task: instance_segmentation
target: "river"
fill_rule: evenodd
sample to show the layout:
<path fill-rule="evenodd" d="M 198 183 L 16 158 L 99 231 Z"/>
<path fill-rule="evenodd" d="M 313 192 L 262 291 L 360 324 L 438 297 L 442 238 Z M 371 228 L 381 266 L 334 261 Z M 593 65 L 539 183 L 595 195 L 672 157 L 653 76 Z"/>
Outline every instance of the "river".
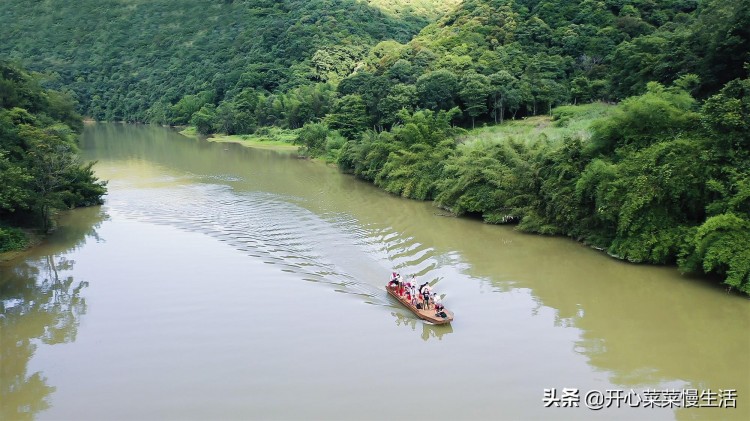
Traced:
<path fill-rule="evenodd" d="M 63 213 L 56 233 L 21 259 L 0 264 L 1 339 L 0 419 L 590 419 L 750 419 L 750 302 L 714 283 L 681 275 L 676 269 L 623 263 L 568 239 L 521 234 L 512 228 L 449 216 L 431 204 L 397 198 L 323 164 L 297 159 L 292 152 L 212 143 L 186 138 L 166 128 L 115 124 L 88 124 L 80 140 L 85 159 L 97 160 L 96 173 L 110 183 L 105 205 Z M 456 316 L 450 326 L 433 326 L 418 320 L 385 293 L 383 286 L 392 270 L 430 282 Z M 588 409 L 599 395 L 607 398 L 601 410 Z"/>

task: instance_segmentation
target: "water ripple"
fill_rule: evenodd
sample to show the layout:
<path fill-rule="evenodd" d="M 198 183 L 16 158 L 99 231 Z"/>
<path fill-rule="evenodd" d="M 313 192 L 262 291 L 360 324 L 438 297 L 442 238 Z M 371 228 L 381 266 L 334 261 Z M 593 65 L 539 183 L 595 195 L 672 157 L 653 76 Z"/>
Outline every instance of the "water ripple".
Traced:
<path fill-rule="evenodd" d="M 303 280 L 333 285 L 337 291 L 367 298 L 367 302 L 378 305 L 393 305 L 382 290 L 382 281 L 391 268 L 402 270 L 428 279 L 447 257 L 437 255 L 434 249 L 389 227 L 362 224 L 353 216 L 337 212 L 324 212 L 319 216 L 303 207 L 304 201 L 299 198 L 258 191 L 238 192 L 224 184 L 179 184 L 165 185 L 160 182 L 147 188 L 121 185 L 112 190 L 107 204 L 116 212 L 126 217 L 152 223 L 168 225 L 212 236 L 268 264 L 278 266 L 281 271 L 300 274 Z M 194 176 L 202 180 L 210 179 L 210 176 Z M 221 180 L 230 180 L 228 176 L 216 176 Z"/>

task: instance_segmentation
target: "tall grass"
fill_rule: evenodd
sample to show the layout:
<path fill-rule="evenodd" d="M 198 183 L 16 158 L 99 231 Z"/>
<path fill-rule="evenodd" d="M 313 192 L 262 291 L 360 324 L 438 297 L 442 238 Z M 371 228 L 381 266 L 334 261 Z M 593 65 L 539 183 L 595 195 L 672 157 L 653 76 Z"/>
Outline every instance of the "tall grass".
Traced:
<path fill-rule="evenodd" d="M 471 130 L 459 139 L 462 143 L 469 144 L 479 141 L 483 143 L 502 143 L 510 140 L 521 141 L 529 144 L 541 141 L 556 144 L 566 137 L 576 137 L 585 141 L 591 137 L 590 127 L 594 121 L 610 114 L 615 107 L 604 103 L 590 103 L 592 104 L 561 106 L 553 109 L 551 116 L 537 116 L 516 120 L 508 120 L 500 125 L 483 127 Z"/>

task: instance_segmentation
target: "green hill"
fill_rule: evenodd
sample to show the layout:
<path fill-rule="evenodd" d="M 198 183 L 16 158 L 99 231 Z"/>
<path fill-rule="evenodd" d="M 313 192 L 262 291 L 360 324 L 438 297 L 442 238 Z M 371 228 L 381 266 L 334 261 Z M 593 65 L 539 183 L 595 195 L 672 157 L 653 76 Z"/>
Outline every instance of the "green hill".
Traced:
<path fill-rule="evenodd" d="M 468 126 L 473 119 L 499 121 L 505 118 L 548 113 L 553 106 L 601 100 L 615 101 L 644 93 L 648 82 L 655 81 L 667 85 L 686 74 L 695 74 L 700 78 L 695 90 L 700 98 L 715 93 L 727 82 L 747 75 L 742 63 L 750 61 L 750 7 L 747 2 L 676 0 L 665 1 L 519 0 L 467 0 L 421 32 L 407 44 L 383 43 L 371 50 L 365 67 L 339 86 L 340 95 L 361 95 L 369 118 L 367 126 L 379 125 L 387 127 L 394 122 L 393 111 L 402 107 L 439 110 L 458 106 L 463 112 L 463 123 Z"/>
<path fill-rule="evenodd" d="M 0 56 L 19 62 L 30 69 L 48 74 L 50 87 L 71 89 L 78 101 L 82 112 L 97 119 L 139 121 L 146 120 L 146 111 L 155 103 L 173 104 L 186 95 L 202 93 L 214 104 L 245 89 L 268 91 L 286 90 L 299 85 L 330 78 L 330 71 L 348 74 L 370 46 L 381 40 L 390 39 L 406 42 L 429 21 L 423 14 L 439 1 L 422 1 L 412 8 L 396 7 L 403 2 L 373 1 L 374 6 L 356 0 L 315 0 L 256 1 L 206 0 L 157 1 L 121 0 L 41 1 L 7 0 L 0 3 L 0 25 L 2 33 Z"/>
<path fill-rule="evenodd" d="M 726 82 L 746 75 L 742 64 L 750 60 L 748 37 L 750 14 L 747 2 L 725 2 L 714 0 L 458 0 L 447 1 L 357 0 L 232 0 L 139 1 L 135 0 L 84 0 L 76 2 L 7 0 L 0 3 L 0 55 L 48 75 L 47 87 L 72 90 L 82 113 L 97 119 L 187 124 L 205 104 L 209 107 L 197 117 L 199 122 L 223 115 L 204 129 L 209 131 L 250 132 L 260 126 L 272 125 L 293 128 L 336 111 L 336 100 L 353 94 L 339 105 L 349 110 L 364 108 L 364 114 L 353 121 L 343 120 L 332 125 L 350 132 L 368 128 L 386 128 L 395 123 L 398 109 L 448 109 L 457 105 L 463 112 L 458 121 L 464 125 L 544 113 L 561 104 L 597 101 L 615 101 L 645 92 L 647 82 L 656 81 L 667 85 L 687 73 L 700 76 L 696 92 L 701 98 L 717 92 Z"/>

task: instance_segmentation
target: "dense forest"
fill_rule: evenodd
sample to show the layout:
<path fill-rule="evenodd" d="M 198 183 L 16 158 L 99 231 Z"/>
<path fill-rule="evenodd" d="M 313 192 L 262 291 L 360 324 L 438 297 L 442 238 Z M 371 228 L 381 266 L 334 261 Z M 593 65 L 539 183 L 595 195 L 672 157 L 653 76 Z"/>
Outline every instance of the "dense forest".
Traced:
<path fill-rule="evenodd" d="M 194 126 L 202 133 L 250 134 L 267 132 L 269 127 L 292 131 L 305 154 L 322 157 L 394 194 L 434 202 L 458 215 L 476 215 L 491 223 L 513 223 L 526 232 L 570 236 L 628 261 L 678 265 L 684 272 L 718 274 L 728 287 L 750 293 L 750 113 L 750 3 L 713 0 L 468 0 L 462 2 L 318 0 L 314 1 L 183 1 L 178 6 L 166 1 L 84 1 L 75 3 L 7 1 L 0 4 L 4 40 L 0 53 L 46 75 L 45 86 L 68 91 L 78 102 L 79 111 L 93 118 Z M 561 139 L 537 138 L 476 139 L 473 128 L 548 114 L 557 128 L 570 127 L 593 115 L 597 120 Z"/>
<path fill-rule="evenodd" d="M 406 8 L 405 2 L 370 1 L 380 7 L 356 0 L 261 0 L 247 1 L 213 0 L 151 1 L 129 0 L 84 0 L 75 2 L 11 0 L 0 2 L 0 22 L 3 28 L 0 54 L 12 60 L 18 60 L 31 70 L 47 73 L 49 87 L 70 90 L 79 103 L 84 114 L 99 120 L 149 121 L 186 124 L 193 113 L 205 103 L 217 104 L 224 100 L 284 91 L 315 81 L 334 81 L 353 71 L 371 45 L 386 38 L 406 42 L 425 25 L 433 15 L 456 1 L 421 0 Z"/>
<path fill-rule="evenodd" d="M 597 100 L 616 101 L 644 92 L 649 81 L 667 84 L 686 74 L 696 74 L 700 80 L 693 93 L 702 99 L 719 90 L 725 83 L 743 76 L 748 47 L 748 2 L 724 2 L 713 0 L 474 0 L 445 2 L 425 0 L 419 2 L 334 0 L 302 1 L 187 0 L 182 2 L 121 0 L 67 2 L 10 0 L 0 3 L 0 22 L 4 26 L 0 54 L 48 77 L 45 87 L 71 91 L 83 114 L 99 120 L 118 120 L 183 125 L 194 121 L 203 132 L 250 133 L 263 126 L 297 128 L 331 114 L 330 126 L 346 132 L 389 128 L 398 121 L 397 110 L 461 108 L 456 123 L 471 126 L 477 121 L 493 121 L 548 112 L 557 105 Z M 440 11 L 445 12 L 434 22 L 424 27 Z"/>
<path fill-rule="evenodd" d="M 100 204 L 106 191 L 104 183 L 97 180 L 92 171 L 93 163 L 83 164 L 78 161 L 76 145 L 78 134 L 83 127 L 81 117 L 75 110 L 73 101 L 66 95 L 55 91 L 41 89 L 38 79 L 19 68 L 0 62 L 0 252 L 25 247 L 27 237 L 18 227 L 49 229 L 53 210 Z"/>

